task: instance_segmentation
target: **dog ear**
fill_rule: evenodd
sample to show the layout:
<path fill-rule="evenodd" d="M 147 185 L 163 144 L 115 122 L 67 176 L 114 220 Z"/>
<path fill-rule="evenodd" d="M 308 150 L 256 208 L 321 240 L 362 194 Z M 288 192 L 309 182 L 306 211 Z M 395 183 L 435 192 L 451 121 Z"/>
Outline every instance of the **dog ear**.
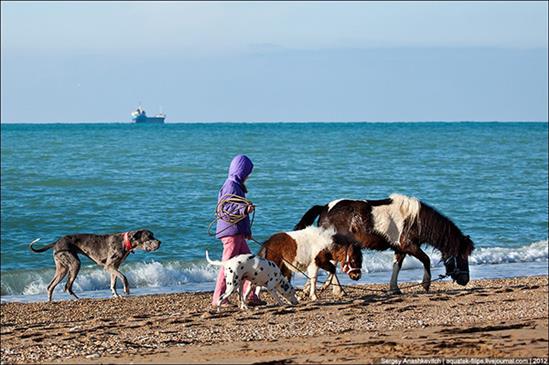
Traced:
<path fill-rule="evenodd" d="M 131 239 L 136 240 L 134 241 L 139 241 L 141 238 L 145 230 L 141 229 L 136 231 L 131 231 L 129 235 Z"/>

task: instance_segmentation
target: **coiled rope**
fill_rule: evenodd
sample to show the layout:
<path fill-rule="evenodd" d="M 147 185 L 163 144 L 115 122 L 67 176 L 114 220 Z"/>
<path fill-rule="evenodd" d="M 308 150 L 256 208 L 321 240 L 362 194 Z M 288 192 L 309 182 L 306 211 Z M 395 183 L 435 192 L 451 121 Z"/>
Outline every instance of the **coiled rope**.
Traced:
<path fill-rule="evenodd" d="M 251 201 L 243 197 L 233 194 L 225 194 L 219 201 L 216 207 L 215 212 L 215 217 L 208 226 L 208 236 L 214 236 L 222 232 L 231 227 L 229 226 L 218 232 L 211 233 L 211 228 L 219 219 L 230 224 L 230 225 L 234 225 L 246 218 L 249 215 L 247 214 L 248 206 L 254 206 Z M 232 211 L 227 208 L 227 204 L 231 203 L 240 205 L 245 209 L 242 209 L 242 213 L 237 212 L 240 210 Z M 253 210 L 250 224 L 250 228 L 252 226 L 255 216 L 255 209 Z"/>

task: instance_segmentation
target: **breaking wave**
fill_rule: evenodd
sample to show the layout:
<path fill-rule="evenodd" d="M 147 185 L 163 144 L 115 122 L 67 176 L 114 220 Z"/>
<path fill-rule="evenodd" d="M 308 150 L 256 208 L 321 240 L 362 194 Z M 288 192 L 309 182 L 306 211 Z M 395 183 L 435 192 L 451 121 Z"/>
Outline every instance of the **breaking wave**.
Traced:
<path fill-rule="evenodd" d="M 207 265 L 205 261 L 191 263 L 179 261 L 163 262 L 151 261 L 153 262 L 129 263 L 122 266 L 122 271 L 127 277 L 132 288 L 167 288 L 188 287 L 194 284 L 212 282 L 212 288 L 218 272 L 218 267 Z M 515 248 L 494 247 L 490 248 L 477 248 L 469 260 L 470 265 L 495 265 L 509 263 L 548 262 L 548 241 L 544 240 Z M 20 295 L 30 295 L 45 294 L 46 288 L 54 273 L 54 268 L 38 270 L 16 270 L 3 272 L 1 280 L 1 296 Z M 110 284 L 110 275 L 97 266 L 92 265 L 82 268 L 74 284 L 74 288 L 77 293 L 108 289 Z M 391 271 L 393 256 L 391 251 L 378 252 L 372 251 L 364 251 L 363 271 L 368 272 L 378 272 Z M 427 249 L 426 253 L 430 256 L 432 267 L 442 267 L 439 251 Z M 421 263 L 417 259 L 406 257 L 402 270 L 422 268 Z M 63 291 L 64 281 L 57 286 L 56 291 Z"/>

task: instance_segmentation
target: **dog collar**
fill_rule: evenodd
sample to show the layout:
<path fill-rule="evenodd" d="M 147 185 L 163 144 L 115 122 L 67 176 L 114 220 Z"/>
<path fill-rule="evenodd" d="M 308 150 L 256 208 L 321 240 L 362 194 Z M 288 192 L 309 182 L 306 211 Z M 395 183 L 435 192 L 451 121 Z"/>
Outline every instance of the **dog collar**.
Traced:
<path fill-rule="evenodd" d="M 133 247 L 130 240 L 129 241 L 128 234 L 130 232 L 125 232 L 124 234 L 123 247 L 125 251 L 130 251 L 134 248 Z"/>

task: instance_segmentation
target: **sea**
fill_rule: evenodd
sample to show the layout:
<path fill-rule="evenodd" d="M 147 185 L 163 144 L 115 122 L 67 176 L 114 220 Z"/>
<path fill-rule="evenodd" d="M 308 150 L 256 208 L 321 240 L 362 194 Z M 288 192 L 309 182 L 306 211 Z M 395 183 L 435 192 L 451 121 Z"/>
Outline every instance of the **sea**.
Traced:
<path fill-rule="evenodd" d="M 221 258 L 221 242 L 208 234 L 208 226 L 213 221 L 218 191 L 225 179 L 230 161 L 237 154 L 247 154 L 256 165 L 248 181 L 249 197 L 256 206 L 252 235 L 260 242 L 277 232 L 290 230 L 311 206 L 342 198 L 359 199 L 382 199 L 394 192 L 414 196 L 434 207 L 455 222 L 465 234 L 471 235 L 476 247 L 469 261 L 472 279 L 548 275 L 548 124 L 544 122 L 490 122 L 282 123 L 168 123 L 164 125 L 138 125 L 125 123 L 1 124 L 1 302 L 32 302 L 46 300 L 46 287 L 54 273 L 53 252 L 33 253 L 27 248 L 31 241 L 40 237 L 37 246 L 55 241 L 63 235 L 77 233 L 110 233 L 145 228 L 151 230 L 162 243 L 157 251 L 131 253 L 120 270 L 127 275 L 133 295 L 204 291 L 213 290 L 218 268 L 207 265 L 204 254 L 207 249 L 212 257 Z M 89 259 L 82 257 L 82 268 L 73 286 L 80 298 L 110 298 L 109 275 Z M 388 283 L 392 265 L 392 252 L 364 251 L 363 275 L 359 283 Z M 399 281 L 418 282 L 422 277 L 422 265 L 414 257 L 406 257 Z M 431 258 L 433 277 L 444 273 L 439 252 L 426 245 L 425 250 Z M 70 300 L 70 296 L 62 291 L 64 280 L 56 289 L 53 300 Z M 305 283 L 298 273 L 294 279 L 297 287 Z M 250 240 L 251 251 L 258 252 L 259 245 Z"/>

